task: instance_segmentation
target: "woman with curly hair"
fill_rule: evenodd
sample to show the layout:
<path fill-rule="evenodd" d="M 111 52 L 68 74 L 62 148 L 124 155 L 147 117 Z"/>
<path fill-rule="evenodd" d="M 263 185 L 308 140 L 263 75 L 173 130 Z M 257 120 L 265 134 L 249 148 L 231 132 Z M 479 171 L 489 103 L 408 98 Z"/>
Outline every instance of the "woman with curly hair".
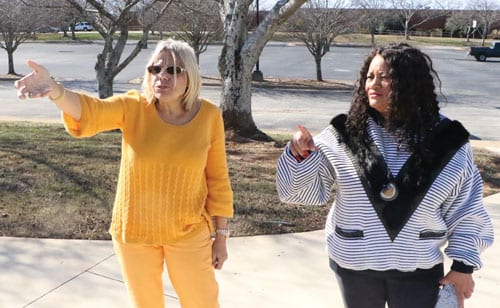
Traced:
<path fill-rule="evenodd" d="M 392 44 L 374 49 L 366 59 L 362 67 L 349 113 L 334 117 L 329 126 L 314 138 L 303 125 L 295 133 L 279 160 L 277 170 L 277 188 L 281 200 L 288 203 L 311 204 L 326 204 L 335 185 L 334 203 L 327 218 L 325 231 L 331 268 L 336 274 L 346 307 L 395 307 L 408 308 L 434 307 L 438 300 L 440 286 L 452 285 L 456 291 L 457 302 L 463 307 L 464 299 L 471 297 L 474 286 L 472 272 L 482 267 L 479 253 L 493 243 L 492 223 L 482 204 L 482 179 L 474 163 L 468 133 L 459 122 L 450 120 L 439 113 L 439 104 L 435 90 L 440 81 L 429 56 L 408 44 Z M 450 271 L 444 276 L 443 255 L 440 248 L 446 245 L 444 252 L 453 262 Z"/>

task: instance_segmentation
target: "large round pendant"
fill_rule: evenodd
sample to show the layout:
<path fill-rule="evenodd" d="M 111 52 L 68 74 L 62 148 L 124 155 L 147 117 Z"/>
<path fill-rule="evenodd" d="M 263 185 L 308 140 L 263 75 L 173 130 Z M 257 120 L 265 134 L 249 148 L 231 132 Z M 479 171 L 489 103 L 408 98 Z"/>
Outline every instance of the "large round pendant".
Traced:
<path fill-rule="evenodd" d="M 398 190 L 396 185 L 394 183 L 390 182 L 387 184 L 385 184 L 380 192 L 380 197 L 385 201 L 391 201 L 397 198 L 398 194 Z"/>

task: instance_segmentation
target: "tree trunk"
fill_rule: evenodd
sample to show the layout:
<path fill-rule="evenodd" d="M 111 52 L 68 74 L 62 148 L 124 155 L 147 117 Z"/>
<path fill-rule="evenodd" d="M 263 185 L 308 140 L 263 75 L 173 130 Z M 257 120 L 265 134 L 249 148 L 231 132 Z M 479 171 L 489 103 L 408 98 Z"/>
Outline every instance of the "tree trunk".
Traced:
<path fill-rule="evenodd" d="M 17 75 L 15 71 L 14 64 L 14 58 L 13 56 L 14 52 L 11 47 L 7 49 L 8 59 L 8 74 L 10 74 Z"/>
<path fill-rule="evenodd" d="M 223 114 L 225 129 L 233 132 L 238 135 L 258 140 L 270 140 L 270 138 L 258 129 L 252 117 L 251 104 L 251 70 L 258 55 L 247 52 L 243 52 L 244 47 L 244 43 L 247 39 L 247 13 L 249 2 L 236 4 L 237 9 L 233 7 L 231 13 L 231 25 L 226 26 L 225 40 L 219 59 L 219 70 L 222 82 L 221 107 Z"/>
<path fill-rule="evenodd" d="M 485 41 L 487 37 L 488 33 L 488 27 L 485 23 L 482 35 L 482 41 L 481 46 L 484 46 L 485 45 Z"/>
<path fill-rule="evenodd" d="M 409 40 L 410 39 L 409 30 L 409 20 L 408 18 L 405 22 L 404 32 L 405 36 L 405 40 Z"/>
<path fill-rule="evenodd" d="M 96 76 L 97 80 L 98 92 L 100 98 L 105 98 L 109 97 L 113 95 L 113 84 L 114 76 L 110 76 L 107 71 L 106 69 L 96 69 Z M 98 62 L 99 64 L 99 59 Z"/>
<path fill-rule="evenodd" d="M 1 47 L 7 52 L 8 60 L 8 74 L 10 74 L 17 75 L 15 71 L 14 64 L 14 53 L 19 45 L 21 41 L 23 41 L 24 40 L 20 38 L 16 38 L 16 34 L 12 32 L 3 32 L 2 35 L 4 41 L 4 45 Z"/>
<path fill-rule="evenodd" d="M 321 63 L 322 57 L 320 56 L 319 56 L 315 57 L 315 59 L 316 75 L 317 81 L 323 81 L 322 72 Z"/>
<path fill-rule="evenodd" d="M 223 47 L 219 59 L 219 70 L 222 82 L 221 107 L 223 114 L 226 130 L 231 130 L 236 134 L 258 140 L 273 140 L 257 128 L 252 117 L 251 106 L 251 81 L 252 71 L 267 41 L 271 40 L 273 33 L 307 0 L 299 0 L 277 1 L 254 32 L 248 38 L 248 9 L 253 0 L 220 0 L 220 12 L 224 27 Z"/>
<path fill-rule="evenodd" d="M 146 45 L 150 28 L 145 28 L 143 32 L 143 37 L 138 42 L 135 47 L 127 57 L 120 62 L 128 37 L 128 31 L 125 24 L 121 30 L 120 34 L 116 40 L 111 35 L 104 38 L 104 45 L 102 53 L 98 54 L 95 69 L 98 87 L 98 93 L 100 98 L 105 98 L 113 95 L 113 87 L 114 79 L 140 52 Z"/>
<path fill-rule="evenodd" d="M 142 37 L 127 57 L 121 61 L 122 57 L 128 37 L 128 24 L 131 17 L 131 12 L 139 1 L 131 1 L 133 4 L 123 6 L 120 10 L 120 16 L 116 17 L 106 10 L 107 6 L 100 5 L 98 1 L 88 0 L 86 3 L 91 5 L 98 13 L 100 17 L 105 16 L 110 19 L 109 23 L 105 27 L 99 23 L 94 26 L 104 40 L 104 44 L 102 52 L 97 55 L 97 60 L 94 68 L 96 73 L 96 76 L 99 98 L 105 98 L 113 95 L 113 82 L 115 77 L 139 54 L 141 50 L 147 48 L 147 41 L 149 32 L 158 19 L 163 16 L 169 6 L 174 0 L 152 1 L 143 9 L 147 11 L 157 3 L 161 3 L 161 7 L 157 7 L 156 15 L 149 19 L 147 24 L 143 25 L 143 33 Z M 84 15 L 87 11 L 87 7 L 82 5 L 78 0 L 66 0 L 76 9 Z M 120 31 L 116 38 L 116 30 Z M 74 35 L 74 26 L 71 31 Z"/>
<path fill-rule="evenodd" d="M 105 98 L 109 97 L 113 95 L 113 80 L 116 74 L 112 72 L 116 68 L 117 64 L 112 62 L 111 59 L 116 59 L 117 50 L 113 48 L 113 37 L 105 37 L 104 40 L 104 46 L 102 52 L 97 55 L 97 60 L 95 66 L 96 78 L 98 90 L 98 94 L 100 98 Z"/>
<path fill-rule="evenodd" d="M 243 63 L 241 57 L 233 57 L 233 63 L 219 66 L 222 79 L 222 86 L 221 101 L 224 102 L 222 106 L 225 129 L 234 132 L 235 134 L 257 140 L 271 141 L 271 138 L 257 128 L 252 116 L 251 103 L 251 71 L 248 70 Z"/>

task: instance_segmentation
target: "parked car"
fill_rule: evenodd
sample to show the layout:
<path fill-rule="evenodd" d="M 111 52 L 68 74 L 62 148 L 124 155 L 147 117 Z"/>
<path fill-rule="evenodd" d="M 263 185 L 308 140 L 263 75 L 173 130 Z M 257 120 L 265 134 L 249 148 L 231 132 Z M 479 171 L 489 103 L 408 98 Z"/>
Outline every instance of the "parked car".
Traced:
<path fill-rule="evenodd" d="M 485 61 L 487 58 L 492 57 L 500 57 L 500 42 L 492 42 L 491 46 L 489 47 L 470 47 L 468 54 L 475 57 L 477 61 Z"/>
<path fill-rule="evenodd" d="M 46 25 L 48 26 L 44 26 L 39 29 L 39 32 L 44 33 L 56 33 L 61 31 L 61 29 L 57 27 L 52 27 L 54 26 Z"/>
<path fill-rule="evenodd" d="M 88 22 L 77 22 L 74 26 L 74 31 L 93 31 L 94 29 L 94 27 Z M 71 26 L 69 30 L 71 31 Z"/>

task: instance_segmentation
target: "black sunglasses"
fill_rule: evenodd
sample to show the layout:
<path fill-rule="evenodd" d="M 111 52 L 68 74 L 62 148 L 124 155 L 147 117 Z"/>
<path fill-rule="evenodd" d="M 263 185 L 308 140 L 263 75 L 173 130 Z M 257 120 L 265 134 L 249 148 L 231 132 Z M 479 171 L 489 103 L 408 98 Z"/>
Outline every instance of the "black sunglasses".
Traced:
<path fill-rule="evenodd" d="M 179 66 L 169 66 L 163 68 L 169 75 L 173 75 L 182 73 L 185 69 Z M 155 75 L 159 74 L 161 72 L 162 68 L 161 66 L 157 65 L 150 65 L 152 66 L 148 66 L 147 69 L 150 74 Z"/>

